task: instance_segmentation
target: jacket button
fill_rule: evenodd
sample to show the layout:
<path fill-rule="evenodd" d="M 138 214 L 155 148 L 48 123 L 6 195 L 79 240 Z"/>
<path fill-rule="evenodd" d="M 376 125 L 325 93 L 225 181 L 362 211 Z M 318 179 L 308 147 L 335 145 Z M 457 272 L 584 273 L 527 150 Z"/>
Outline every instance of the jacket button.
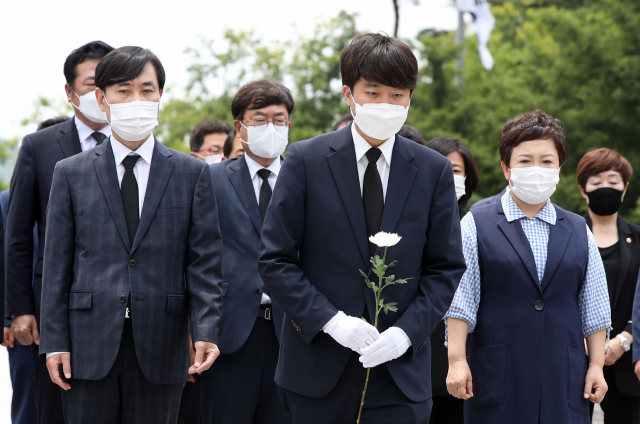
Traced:
<path fill-rule="evenodd" d="M 262 294 L 263 290 L 259 287 L 255 289 L 255 292 L 258 294 Z"/>
<path fill-rule="evenodd" d="M 127 297 L 123 295 L 118 297 L 120 298 L 119 299 L 120 303 L 125 303 L 127 301 Z"/>
<path fill-rule="evenodd" d="M 135 259 L 130 259 L 128 262 L 129 266 L 133 267 L 136 266 L 137 263 Z"/>
<path fill-rule="evenodd" d="M 534 308 L 538 311 L 542 311 L 544 308 L 544 302 L 540 300 L 537 300 L 534 304 Z"/>

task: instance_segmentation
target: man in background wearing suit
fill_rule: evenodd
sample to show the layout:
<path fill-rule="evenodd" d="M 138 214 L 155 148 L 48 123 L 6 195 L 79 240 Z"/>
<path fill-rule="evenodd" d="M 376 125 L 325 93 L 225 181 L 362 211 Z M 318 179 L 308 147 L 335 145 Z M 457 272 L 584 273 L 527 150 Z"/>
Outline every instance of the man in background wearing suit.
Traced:
<path fill-rule="evenodd" d="M 9 363 L 12 386 L 11 418 L 13 424 L 37 424 L 37 417 L 34 394 L 34 383 L 32 348 L 21 344 L 11 333 L 11 320 L 5 318 L 4 337 L 4 344 L 8 349 Z M 3 234 L 6 233 L 6 225 L 10 191 L 8 189 L 0 193 L 0 205 L 2 213 Z M 41 121 L 36 130 L 40 131 L 51 126 L 70 120 L 66 115 Z M 38 238 L 37 225 L 33 227 L 33 267 L 35 271 L 38 250 Z M 4 271 L 0 275 L 2 282 L 0 292 L 4 298 L 5 287 L 4 282 Z M 0 305 L 4 312 L 4 299 Z M 1 260 L 4 266 L 4 253 Z M 4 251 L 4 240 L 2 240 L 2 248 Z"/>
<path fill-rule="evenodd" d="M 6 247 L 6 304 L 5 317 L 11 318 L 11 330 L 17 340 L 24 345 L 32 345 L 35 397 L 39 424 L 64 424 L 60 392 L 50 379 L 44 360 L 38 357 L 39 323 L 43 261 L 45 245 L 46 215 L 54 167 L 58 161 L 92 148 L 101 143 L 110 135 L 110 128 L 99 108 L 95 96 L 95 69 L 100 59 L 114 49 L 101 41 L 94 41 L 76 49 L 67 57 L 64 66 L 65 88 L 69 102 L 74 106 L 74 118 L 24 137 L 13 172 L 7 219 Z M 40 243 L 34 271 L 33 260 L 33 227 L 37 223 Z"/>
<path fill-rule="evenodd" d="M 205 163 L 165 147 L 152 135 L 158 123 L 159 104 L 165 80 L 164 70 L 158 58 L 149 50 L 138 47 L 122 47 L 102 58 L 96 69 L 96 96 L 112 127 L 112 136 L 99 147 L 59 162 L 55 169 L 48 212 L 42 293 L 40 354 L 47 357 L 47 366 L 52 380 L 63 389 L 63 404 L 67 423 L 176 423 L 182 388 L 191 373 L 199 373 L 209 368 L 219 353 L 216 344 L 222 296 L 222 244 L 211 175 Z M 189 330 L 195 345 L 195 361 L 190 367 Z"/>
<path fill-rule="evenodd" d="M 262 231 L 259 267 L 266 288 L 286 313 L 281 336 L 280 360 L 276 372 L 276 383 L 282 388 L 281 395 L 296 424 L 350 423 L 356 421 L 367 368 L 372 368 L 361 422 L 404 424 L 428 423 L 431 407 L 429 336 L 447 311 L 465 267 L 462 251 L 459 217 L 451 164 L 446 158 L 414 142 L 396 135 L 405 121 L 412 93 L 418 79 L 418 63 L 410 48 L 399 40 L 380 34 L 358 35 L 342 53 L 340 61 L 344 97 L 354 116 L 354 122 L 341 130 L 292 144 L 284 161 Z M 411 278 L 406 284 L 389 286 L 384 293 L 384 302 L 397 302 L 397 312 L 380 315 L 377 330 L 373 325 L 376 305 L 373 291 L 366 286 L 359 269 L 371 274 L 370 256 L 382 255 L 385 249 L 368 242 L 368 237 L 380 231 L 398 233 L 403 239 L 388 250 L 387 261 L 399 260 L 392 272 L 399 278 Z"/>
<path fill-rule="evenodd" d="M 211 165 L 224 248 L 224 301 L 219 338 L 222 354 L 210 370 L 202 374 L 200 385 L 200 407 L 203 424 L 286 424 L 292 421 L 280 402 L 274 378 L 278 357 L 278 338 L 283 316 L 281 308 L 271 299 L 258 272 L 258 257 L 263 220 L 281 168 L 281 156 L 288 143 L 289 120 L 295 104 L 290 92 L 284 85 L 260 79 L 243 86 L 235 96 L 231 105 L 237 131 L 244 145 L 245 156 L 218 164 Z"/>

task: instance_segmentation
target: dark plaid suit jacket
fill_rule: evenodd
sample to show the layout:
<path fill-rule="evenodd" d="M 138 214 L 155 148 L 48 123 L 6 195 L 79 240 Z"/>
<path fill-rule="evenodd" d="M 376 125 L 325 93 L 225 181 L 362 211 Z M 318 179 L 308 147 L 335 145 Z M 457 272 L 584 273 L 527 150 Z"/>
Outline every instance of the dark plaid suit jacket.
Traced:
<path fill-rule="evenodd" d="M 188 348 L 189 321 L 194 341 L 203 340 L 216 343 L 222 299 L 222 242 L 211 174 L 205 164 L 184 154 L 168 149 L 156 140 L 140 223 L 132 246 L 129 239 L 112 148 L 109 142 L 58 163 L 55 168 L 47 216 L 47 245 L 45 249 L 42 292 L 40 353 L 62 351 L 71 352 L 72 376 L 76 379 L 98 380 L 106 376 L 117 357 L 125 319 L 126 297 L 131 293 L 133 329 L 137 358 L 145 377 L 153 383 L 170 384 L 188 380 L 189 355 Z"/>

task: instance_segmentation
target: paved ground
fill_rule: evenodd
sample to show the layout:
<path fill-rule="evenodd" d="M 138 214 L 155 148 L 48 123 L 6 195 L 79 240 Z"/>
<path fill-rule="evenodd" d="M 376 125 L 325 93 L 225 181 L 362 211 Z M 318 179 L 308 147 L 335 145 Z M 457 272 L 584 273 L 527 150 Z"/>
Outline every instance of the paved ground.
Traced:
<path fill-rule="evenodd" d="M 8 362 L 7 350 L 0 346 L 0 424 L 11 424 L 10 415 L 10 411 L 11 393 L 12 393 Z M 596 407 L 593 424 L 603 424 L 603 420 L 602 413 L 598 405 Z"/>

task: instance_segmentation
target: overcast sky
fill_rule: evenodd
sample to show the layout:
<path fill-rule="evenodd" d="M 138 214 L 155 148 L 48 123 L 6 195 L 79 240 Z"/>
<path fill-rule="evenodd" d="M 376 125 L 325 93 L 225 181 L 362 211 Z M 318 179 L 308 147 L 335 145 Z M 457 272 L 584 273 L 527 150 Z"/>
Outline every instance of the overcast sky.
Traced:
<path fill-rule="evenodd" d="M 342 10 L 358 13 L 357 26 L 358 30 L 384 31 L 392 35 L 394 22 L 392 0 L 285 0 L 269 2 L 251 0 L 185 0 L 177 1 L 157 0 L 152 2 L 131 0 L 87 1 L 72 0 L 34 0 L 28 1 L 4 1 L 0 3 L 0 139 L 21 136 L 36 129 L 32 127 L 21 127 L 19 122 L 33 112 L 33 104 L 40 95 L 60 101 L 65 101 L 64 88 L 63 64 L 66 57 L 73 49 L 93 40 L 100 39 L 115 47 L 126 45 L 137 45 L 149 48 L 160 57 L 166 71 L 168 85 L 176 88 L 178 94 L 187 82 L 186 68 L 190 63 L 190 57 L 183 53 L 186 47 L 200 46 L 199 37 L 219 40 L 226 29 L 254 29 L 263 40 L 291 40 L 298 34 L 311 35 L 315 23 L 335 17 Z M 421 0 L 417 6 L 412 0 L 401 0 L 400 37 L 414 37 L 423 28 L 454 29 L 457 24 L 457 13 L 450 0 Z"/>

